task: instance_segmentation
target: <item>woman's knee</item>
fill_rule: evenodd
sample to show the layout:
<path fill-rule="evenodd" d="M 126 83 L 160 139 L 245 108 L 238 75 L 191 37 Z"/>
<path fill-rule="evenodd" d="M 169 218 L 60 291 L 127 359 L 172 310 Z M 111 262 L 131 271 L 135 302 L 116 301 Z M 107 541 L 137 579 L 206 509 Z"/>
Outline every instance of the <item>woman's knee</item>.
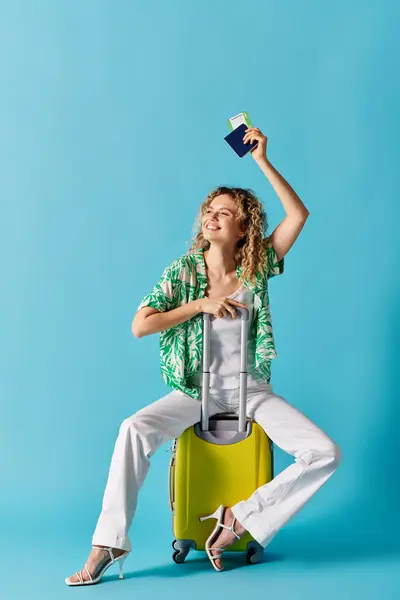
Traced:
<path fill-rule="evenodd" d="M 141 409 L 132 415 L 124 419 L 121 423 L 119 429 L 120 433 L 126 432 L 128 430 L 133 429 L 140 433 L 144 424 Z"/>
<path fill-rule="evenodd" d="M 328 456 L 330 464 L 336 469 L 340 464 L 342 459 L 342 452 L 340 446 L 336 442 L 329 438 L 328 439 L 328 443 L 324 447 L 322 451 L 325 456 Z"/>
<path fill-rule="evenodd" d="M 141 447 L 145 456 L 149 458 L 152 456 L 159 446 L 159 437 L 155 431 L 145 426 L 139 415 L 135 414 L 123 420 L 119 429 L 119 437 L 130 439 L 128 446 L 132 445 L 134 448 Z"/>
<path fill-rule="evenodd" d="M 332 447 L 331 452 L 333 461 L 336 467 L 340 465 L 342 458 L 342 453 L 341 448 L 337 443 L 332 441 Z"/>
<path fill-rule="evenodd" d="M 335 469 L 339 466 L 342 456 L 341 450 L 337 443 L 332 440 L 328 437 L 324 437 L 319 444 L 315 444 L 314 447 L 304 448 L 296 452 L 295 455 L 297 459 L 302 461 L 308 465 L 315 464 L 326 465 L 328 464 Z"/>

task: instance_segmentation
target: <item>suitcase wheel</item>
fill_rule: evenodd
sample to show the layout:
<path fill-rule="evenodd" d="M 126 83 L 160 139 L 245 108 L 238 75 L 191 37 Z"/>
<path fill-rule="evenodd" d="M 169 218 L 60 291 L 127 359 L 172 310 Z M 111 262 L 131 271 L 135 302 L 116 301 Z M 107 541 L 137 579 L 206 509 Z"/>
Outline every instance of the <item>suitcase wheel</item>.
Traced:
<path fill-rule="evenodd" d="M 186 557 L 188 553 L 188 551 L 180 551 L 178 550 L 173 553 L 172 557 L 175 563 L 180 564 L 184 562 Z"/>
<path fill-rule="evenodd" d="M 249 564 L 255 564 L 261 561 L 263 557 L 263 549 L 259 550 L 253 547 L 250 547 L 246 554 L 246 563 Z"/>
<path fill-rule="evenodd" d="M 178 564 L 183 563 L 190 550 L 191 547 L 193 547 L 193 544 L 191 540 L 179 540 L 173 539 L 172 546 L 175 551 L 172 556 L 173 560 Z"/>

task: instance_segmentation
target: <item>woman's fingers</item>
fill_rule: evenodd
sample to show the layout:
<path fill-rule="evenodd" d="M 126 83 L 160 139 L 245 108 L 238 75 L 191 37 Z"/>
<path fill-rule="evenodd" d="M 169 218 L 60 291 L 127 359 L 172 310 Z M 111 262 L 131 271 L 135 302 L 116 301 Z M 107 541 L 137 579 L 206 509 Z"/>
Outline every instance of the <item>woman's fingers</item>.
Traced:
<path fill-rule="evenodd" d="M 249 141 L 255 141 L 263 139 L 265 137 L 262 133 L 259 128 L 248 128 L 243 138 L 244 143 L 246 143 Z"/>
<path fill-rule="evenodd" d="M 261 134 L 255 133 L 249 133 L 245 135 L 243 139 L 244 143 L 247 143 L 247 141 L 251 141 L 255 140 L 260 139 Z"/>
<path fill-rule="evenodd" d="M 231 318 L 235 318 L 237 313 L 235 309 L 236 306 L 241 307 L 247 307 L 246 303 L 242 303 L 233 299 L 227 299 L 223 301 L 218 310 L 213 314 L 217 318 L 222 318 L 227 317 L 230 313 Z"/>

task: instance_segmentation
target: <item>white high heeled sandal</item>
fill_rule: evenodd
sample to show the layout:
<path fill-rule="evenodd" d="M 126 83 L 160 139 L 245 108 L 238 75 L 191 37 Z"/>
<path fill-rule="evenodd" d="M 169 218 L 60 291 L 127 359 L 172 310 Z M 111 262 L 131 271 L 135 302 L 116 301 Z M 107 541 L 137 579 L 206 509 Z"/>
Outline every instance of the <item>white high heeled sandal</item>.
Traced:
<path fill-rule="evenodd" d="M 84 567 L 89 577 L 89 580 L 84 580 L 82 574 L 82 570 L 76 573 L 80 581 L 73 582 L 69 581 L 70 577 L 64 579 L 68 586 L 87 585 L 94 584 L 98 582 L 109 567 L 116 562 L 119 562 L 119 567 L 120 571 L 119 575 L 119 579 L 123 579 L 123 564 L 126 558 L 130 551 L 126 551 L 122 554 L 115 558 L 112 551 L 112 547 L 105 547 L 93 545 L 94 548 L 99 548 L 108 551 L 110 555 L 111 561 L 104 564 L 97 576 L 94 579 L 87 567 L 87 563 Z"/>
<path fill-rule="evenodd" d="M 215 512 L 210 515 L 204 516 L 199 518 L 200 522 L 209 518 L 217 518 L 217 523 L 214 529 L 206 541 L 205 548 L 208 556 L 215 570 L 222 571 L 225 567 L 218 568 L 214 561 L 222 556 L 222 552 L 227 549 L 227 548 L 214 547 L 210 546 L 211 541 L 214 537 L 217 538 L 221 528 L 225 528 L 231 531 L 239 540 L 241 536 L 234 530 L 236 518 L 237 517 L 233 516 L 233 520 L 230 526 L 228 526 L 223 523 L 222 522 L 225 508 L 224 505 L 220 505 Z M 210 550 L 220 550 L 221 552 L 220 554 L 214 555 L 211 554 Z"/>

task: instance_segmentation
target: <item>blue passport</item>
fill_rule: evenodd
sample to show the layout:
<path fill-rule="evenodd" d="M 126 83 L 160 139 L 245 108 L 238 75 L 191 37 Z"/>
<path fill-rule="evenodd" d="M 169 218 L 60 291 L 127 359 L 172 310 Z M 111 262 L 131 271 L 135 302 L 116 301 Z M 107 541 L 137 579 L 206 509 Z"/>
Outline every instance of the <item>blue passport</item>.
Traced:
<path fill-rule="evenodd" d="M 243 138 L 248 127 L 246 124 L 243 123 L 235 129 L 224 138 L 226 141 L 236 153 L 240 157 L 242 157 L 258 145 L 258 141 L 252 142 L 253 143 L 248 142 L 247 144 L 243 142 Z"/>

